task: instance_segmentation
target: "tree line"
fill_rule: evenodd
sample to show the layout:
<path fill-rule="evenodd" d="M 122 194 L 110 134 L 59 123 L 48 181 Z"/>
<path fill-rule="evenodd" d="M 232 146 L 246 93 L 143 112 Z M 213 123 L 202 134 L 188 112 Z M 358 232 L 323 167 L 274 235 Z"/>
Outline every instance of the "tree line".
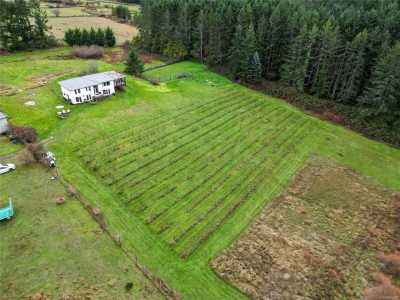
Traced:
<path fill-rule="evenodd" d="M 56 43 L 55 37 L 48 35 L 47 16 L 45 10 L 41 9 L 39 0 L 32 0 L 28 1 L 22 0 L 16 0 L 12 1 L 4 0 L 0 0 L 0 48 L 10 51 L 36 49 L 46 48 L 54 46 Z"/>
<path fill-rule="evenodd" d="M 115 46 L 116 42 L 116 38 L 114 34 L 112 29 L 108 26 L 104 31 L 102 28 L 98 28 L 97 30 L 92 27 L 90 30 L 77 28 L 73 29 L 67 29 L 64 34 L 64 39 L 66 43 L 70 46 L 86 46 L 95 45 L 103 47 L 111 47 Z"/>
<path fill-rule="evenodd" d="M 370 119 L 383 128 L 400 134 L 400 0 L 394 0 L 257 0 L 145 0 L 139 17 L 140 45 L 147 50 L 175 57 L 193 57 L 228 74 L 234 79 L 255 83 L 262 79 L 280 80 L 296 88 L 299 92 L 306 93 L 338 103 L 357 108 L 357 117 Z"/>
<path fill-rule="evenodd" d="M 131 13 L 126 5 L 118 5 L 112 8 L 112 15 L 118 18 L 119 19 L 126 21 L 129 21 L 131 18 Z"/>

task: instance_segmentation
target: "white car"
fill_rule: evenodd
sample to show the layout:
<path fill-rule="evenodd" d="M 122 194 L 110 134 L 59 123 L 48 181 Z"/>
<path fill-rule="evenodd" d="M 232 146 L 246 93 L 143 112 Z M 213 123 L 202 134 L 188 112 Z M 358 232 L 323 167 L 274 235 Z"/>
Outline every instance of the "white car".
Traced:
<path fill-rule="evenodd" d="M 15 170 L 16 168 L 15 164 L 0 164 L 0 174 L 2 174 Z"/>

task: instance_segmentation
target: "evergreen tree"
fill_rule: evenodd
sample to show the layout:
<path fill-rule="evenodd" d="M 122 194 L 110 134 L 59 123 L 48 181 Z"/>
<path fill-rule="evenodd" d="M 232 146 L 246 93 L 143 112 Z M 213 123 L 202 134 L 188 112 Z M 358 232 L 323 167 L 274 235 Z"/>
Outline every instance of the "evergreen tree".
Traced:
<path fill-rule="evenodd" d="M 71 29 L 67 29 L 64 34 L 64 39 L 66 43 L 70 46 L 73 46 L 74 44 L 74 31 Z"/>
<path fill-rule="evenodd" d="M 248 65 L 246 77 L 247 77 L 247 81 L 251 83 L 256 83 L 260 81 L 262 77 L 262 67 L 261 62 L 259 57 L 258 52 L 255 52 L 253 56 L 251 57 Z"/>
<path fill-rule="evenodd" d="M 105 46 L 105 35 L 104 31 L 100 28 L 98 28 L 96 34 L 96 44 L 99 46 Z"/>
<path fill-rule="evenodd" d="M 357 97 L 360 93 L 362 88 L 365 69 L 366 61 L 365 63 L 367 47 L 368 35 L 366 29 L 355 37 L 352 42 L 347 44 L 346 51 L 346 65 L 341 76 L 341 87 L 339 95 L 338 100 L 347 102 L 351 101 L 355 102 Z"/>
<path fill-rule="evenodd" d="M 86 45 L 86 46 L 90 45 L 90 39 L 89 32 L 84 28 L 81 32 L 81 37 L 80 41 L 81 40 L 80 44 L 82 45 Z"/>
<path fill-rule="evenodd" d="M 96 30 L 92 27 L 91 26 L 89 33 L 89 37 L 90 45 L 96 45 L 97 41 L 96 36 Z"/>
<path fill-rule="evenodd" d="M 392 48 L 387 51 L 383 52 L 372 74 L 369 86 L 365 94 L 361 99 L 360 102 L 366 106 L 367 116 L 373 116 L 384 122 L 390 129 L 399 131 L 400 125 L 400 42 L 397 42 Z"/>
<path fill-rule="evenodd" d="M 49 47 L 53 45 L 53 41 L 48 34 L 47 19 L 46 12 L 40 7 L 40 3 L 36 0 L 34 0 L 27 2 L 24 0 L 13 0 L 15 1 L 0 0 L 0 47 L 9 51 Z"/>
<path fill-rule="evenodd" d="M 129 74 L 136 75 L 140 75 L 143 71 L 143 64 L 140 60 L 137 53 L 136 49 L 132 48 L 131 48 L 129 52 L 127 60 L 125 64 L 125 72 Z"/>
<path fill-rule="evenodd" d="M 286 61 L 282 67 L 282 79 L 294 86 L 300 91 L 304 91 L 305 79 L 310 59 L 313 36 L 315 36 L 315 27 L 312 34 L 306 25 L 305 25 L 290 47 L 289 52 L 287 56 Z"/>
<path fill-rule="evenodd" d="M 222 25 L 220 22 L 220 17 L 214 12 L 210 12 L 208 20 L 208 24 L 209 30 L 207 47 L 206 52 L 207 59 L 206 60 L 208 64 L 213 65 L 219 65 L 223 62 L 222 43 L 222 36 L 221 31 Z"/>
<path fill-rule="evenodd" d="M 116 43 L 116 39 L 114 34 L 111 28 L 109 27 L 107 27 L 105 31 L 105 46 L 110 47 L 116 46 L 115 45 Z"/>
<path fill-rule="evenodd" d="M 73 32 L 73 45 L 82 45 L 81 32 L 79 28 L 75 28 Z"/>

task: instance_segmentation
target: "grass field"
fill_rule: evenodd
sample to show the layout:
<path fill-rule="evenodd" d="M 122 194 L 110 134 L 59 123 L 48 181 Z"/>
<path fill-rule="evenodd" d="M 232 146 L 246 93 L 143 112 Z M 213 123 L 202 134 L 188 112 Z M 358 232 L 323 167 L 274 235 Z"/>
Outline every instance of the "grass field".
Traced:
<path fill-rule="evenodd" d="M 90 29 L 91 27 L 96 28 L 104 28 L 108 27 L 112 28 L 117 40 L 117 44 L 121 44 L 128 40 L 131 41 L 133 37 L 137 35 L 138 33 L 137 29 L 130 25 L 119 23 L 107 18 L 99 17 L 88 17 L 83 16 L 79 17 L 65 17 L 49 18 L 48 24 L 51 28 L 50 32 L 53 33 L 56 38 L 62 39 L 64 36 L 64 32 L 69 28 L 77 28 L 75 27 Z"/>
<path fill-rule="evenodd" d="M 345 129 L 321 121 L 305 114 L 281 101 L 247 89 L 207 70 L 205 66 L 192 62 L 183 62 L 144 73 L 145 77 L 158 78 L 164 81 L 156 87 L 143 80 L 128 77 L 126 90 L 96 105 L 84 105 L 72 108 L 70 119 L 58 121 L 52 113 L 24 112 L 15 120 L 22 123 L 34 122 L 42 137 L 50 135 L 55 136 L 55 142 L 49 146 L 57 154 L 61 171 L 64 177 L 79 189 L 84 197 L 102 209 L 111 230 L 121 237 L 123 248 L 137 256 L 139 261 L 187 299 L 246 299 L 245 295 L 216 276 L 209 266 L 209 261 L 220 253 L 240 236 L 261 210 L 286 188 L 293 177 L 311 155 L 317 154 L 345 165 L 379 183 L 391 188 L 400 188 L 400 151 L 379 143 L 373 142 Z M 63 102 L 56 83 L 53 79 L 47 86 L 37 89 L 38 101 L 43 101 L 49 108 Z M 65 67 L 71 68 L 71 72 L 62 76 L 67 77 L 77 71 L 81 60 L 61 61 L 59 65 L 43 66 L 43 71 L 61 72 Z M 9 96 L 0 97 L 0 110 L 15 115 L 22 94 L 17 94 L 12 102 Z M 26 77 L 15 79 L 18 84 L 25 85 L 30 80 Z M 121 67 L 100 63 L 103 69 L 117 69 Z M 49 59 L 39 55 L 37 61 L 38 65 Z M 192 74 L 187 78 L 177 79 L 182 72 Z M 34 66 L 25 65 L 26 71 L 35 70 Z M 4 84 L 13 85 L 11 78 Z"/>
<path fill-rule="evenodd" d="M 55 13 L 57 9 L 60 17 L 73 17 L 82 16 L 97 15 L 101 15 L 108 16 L 112 14 L 112 8 L 119 5 L 123 5 L 128 7 L 129 11 L 133 12 L 137 12 L 140 10 L 140 6 L 135 4 L 125 4 L 113 2 L 99 1 L 93 2 L 95 3 L 94 7 L 97 9 L 88 11 L 84 6 L 70 6 L 56 7 L 47 3 L 42 2 L 41 7 L 45 9 L 48 17 L 52 18 L 53 17 L 57 17 Z"/>
<path fill-rule="evenodd" d="M 63 186 L 59 182 L 50 180 L 51 174 L 40 166 L 20 167 L 12 174 L 3 175 L 0 179 L 0 207 L 4 206 L 8 197 L 12 197 L 16 211 L 16 217 L 11 221 L 0 223 L 0 230 L 1 239 L 0 248 L 1 278 L 0 283 L 1 299 L 34 299 L 28 297 L 42 294 L 47 296 L 35 299 L 162 299 L 159 293 L 151 284 L 100 228 L 78 201 L 68 197 Z M 66 203 L 57 207 L 55 202 L 58 197 L 66 197 Z M 133 289 L 127 293 L 124 286 L 129 282 L 133 282 Z M 18 182 L 19 188 L 15 188 L 15 182 Z"/>

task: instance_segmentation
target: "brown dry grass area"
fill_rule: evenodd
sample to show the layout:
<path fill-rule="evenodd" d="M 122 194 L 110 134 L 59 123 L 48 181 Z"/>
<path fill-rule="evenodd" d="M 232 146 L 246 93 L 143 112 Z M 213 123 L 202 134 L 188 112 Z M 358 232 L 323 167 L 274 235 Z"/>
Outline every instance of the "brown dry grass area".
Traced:
<path fill-rule="evenodd" d="M 51 28 L 51 32 L 55 35 L 56 38 L 63 39 L 65 30 L 69 28 L 77 28 L 75 27 L 90 29 L 91 27 L 104 29 L 109 26 L 113 29 L 115 35 L 117 40 L 117 44 L 123 44 L 126 40 L 131 41 L 133 37 L 139 33 L 135 27 L 129 25 L 116 22 L 107 18 L 97 17 L 58 17 L 56 18 L 50 18 L 48 23 Z"/>
<path fill-rule="evenodd" d="M 238 241 L 221 255 L 212 261 L 211 265 L 220 276 L 229 281 L 254 299 L 345 299 L 359 299 L 370 278 L 370 271 L 378 269 L 377 252 L 389 252 L 395 249 L 396 232 L 398 232 L 397 212 L 393 193 L 375 185 L 346 167 L 339 166 L 331 161 L 314 158 L 296 177 L 287 193 L 274 200 L 273 204 L 264 210 L 243 238 Z"/>
<path fill-rule="evenodd" d="M 19 91 L 13 87 L 10 86 L 0 85 L 0 96 L 9 96 L 14 95 Z"/>

